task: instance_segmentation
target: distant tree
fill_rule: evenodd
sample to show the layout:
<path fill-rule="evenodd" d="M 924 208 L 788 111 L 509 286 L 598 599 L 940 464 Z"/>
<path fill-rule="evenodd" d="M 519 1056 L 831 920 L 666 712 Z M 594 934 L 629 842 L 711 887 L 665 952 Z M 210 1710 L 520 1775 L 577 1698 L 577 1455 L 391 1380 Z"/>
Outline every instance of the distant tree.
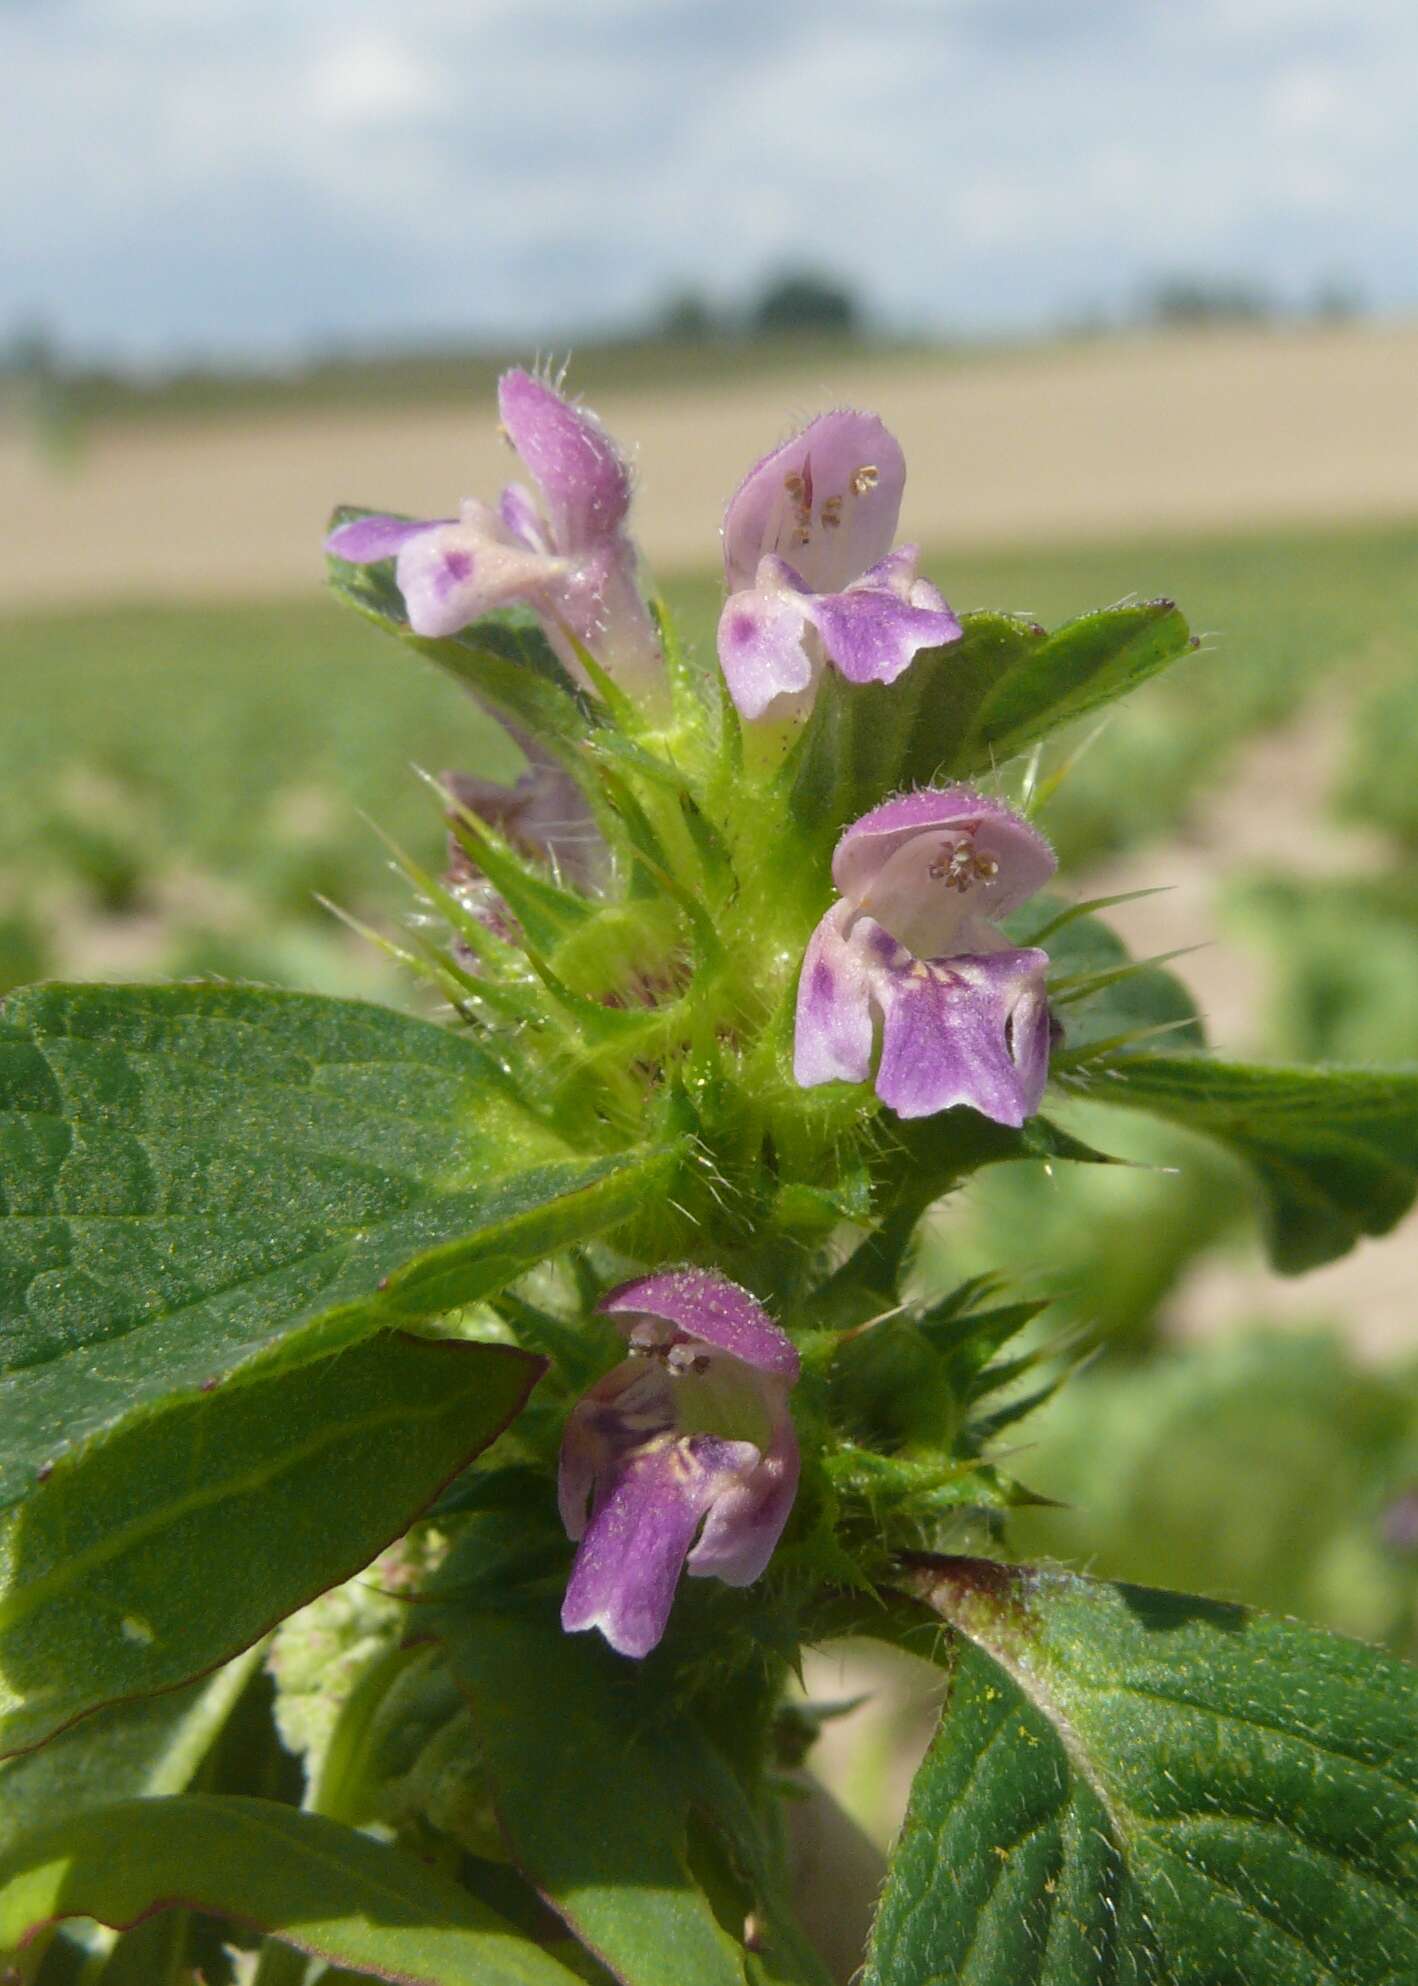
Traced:
<path fill-rule="evenodd" d="M 714 309 L 702 292 L 692 289 L 687 289 L 672 296 L 661 310 L 656 327 L 658 335 L 670 341 L 686 343 L 706 343 L 721 335 L 723 327 Z"/>
<path fill-rule="evenodd" d="M 1161 278 L 1153 288 L 1145 305 L 1145 315 L 1160 326 L 1184 327 L 1229 323 L 1259 323 L 1274 315 L 1271 301 L 1262 288 L 1245 280 L 1181 274 Z"/>
<path fill-rule="evenodd" d="M 861 312 L 857 298 L 845 285 L 827 276 L 810 271 L 790 271 L 769 280 L 749 312 L 749 329 L 757 335 L 777 335 L 789 332 L 809 332 L 845 335 L 860 328 Z"/>
<path fill-rule="evenodd" d="M 0 343 L 0 372 L 9 377 L 29 381 L 49 380 L 59 371 L 59 363 L 57 342 L 48 326 L 41 320 L 24 320 L 17 324 Z"/>
<path fill-rule="evenodd" d="M 1364 306 L 1362 296 L 1354 286 L 1341 279 L 1332 278 L 1322 281 L 1316 288 L 1311 302 L 1310 313 L 1318 322 L 1338 324 L 1349 322 L 1362 315 Z"/>
<path fill-rule="evenodd" d="M 42 320 L 18 322 L 7 335 L 0 336 L 0 415 L 11 409 L 43 455 L 54 467 L 68 467 L 77 456 L 81 445 L 81 425 L 73 388 L 72 374 L 66 366 L 57 338 Z"/>

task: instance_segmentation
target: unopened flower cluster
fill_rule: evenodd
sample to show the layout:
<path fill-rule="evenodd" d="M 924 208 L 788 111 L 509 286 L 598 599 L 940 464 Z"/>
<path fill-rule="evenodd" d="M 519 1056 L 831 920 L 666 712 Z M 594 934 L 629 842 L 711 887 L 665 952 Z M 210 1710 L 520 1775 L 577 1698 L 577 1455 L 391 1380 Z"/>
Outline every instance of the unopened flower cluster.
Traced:
<path fill-rule="evenodd" d="M 806 945 L 798 979 L 791 1073 L 798 1086 L 871 1084 L 886 1109 L 907 1120 L 963 1106 L 1016 1128 L 1037 1109 L 1047 1077 L 1051 1034 L 1044 951 L 1014 944 L 1000 921 L 1048 882 L 1055 858 L 1040 832 L 1001 800 L 958 784 L 891 793 L 843 831 L 831 860 L 832 901 Z M 753 1295 L 713 1268 L 669 1268 L 624 1283 L 599 1303 L 625 1340 L 625 1357 L 576 1404 L 565 1428 L 560 1471 L 561 1518 L 577 1549 L 562 1614 L 567 1630 L 598 1629 L 623 1655 L 644 1657 L 663 1636 L 681 1572 L 747 1586 L 765 1571 L 791 1512 L 800 1468 L 789 1397 L 799 1373 L 796 1347 Z M 874 415 L 846 409 L 823 414 L 753 465 L 728 503 L 723 524 L 724 597 L 716 655 L 729 696 L 748 727 L 802 727 L 830 670 L 852 685 L 892 685 L 922 653 L 960 640 L 961 623 L 896 534 L 907 471 L 900 446 Z M 327 549 L 352 565 L 390 559 L 412 631 L 441 639 L 512 603 L 531 609 L 568 672 L 587 684 L 587 659 L 633 699 L 653 707 L 664 675 L 658 630 L 639 587 L 637 550 L 627 528 L 633 484 L 624 455 L 596 419 L 539 376 L 513 370 L 499 384 L 500 421 L 529 478 L 431 522 L 365 515 L 336 529 Z M 587 807 L 574 782 L 536 737 L 515 729 L 528 768 L 513 788 L 460 775 L 451 796 L 562 878 L 593 892 L 606 874 Z"/>

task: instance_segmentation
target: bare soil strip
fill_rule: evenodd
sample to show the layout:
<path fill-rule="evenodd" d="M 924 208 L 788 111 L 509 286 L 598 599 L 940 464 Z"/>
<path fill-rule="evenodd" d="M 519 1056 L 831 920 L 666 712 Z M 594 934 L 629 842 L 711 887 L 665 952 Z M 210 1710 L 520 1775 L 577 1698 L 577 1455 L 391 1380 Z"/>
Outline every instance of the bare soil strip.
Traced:
<path fill-rule="evenodd" d="M 874 406 L 906 442 L 911 469 L 903 529 L 932 548 L 1069 541 L 1418 514 L 1418 325 L 1327 329 L 1265 330 L 1093 343 L 962 359 L 844 366 L 838 376 L 774 377 L 739 386 L 613 396 L 599 407 L 614 432 L 635 445 L 644 500 L 637 523 L 649 558 L 663 570 L 703 566 L 713 558 L 723 501 L 745 468 L 804 414 L 841 401 Z M 0 560 L 8 609 L 93 599 L 286 594 L 319 584 L 318 540 L 332 500 L 368 501 L 418 515 L 448 514 L 463 495 L 491 493 L 513 468 L 486 404 L 439 409 L 222 419 L 191 426 L 100 426 L 68 469 L 45 460 L 30 435 L 0 431 Z"/>

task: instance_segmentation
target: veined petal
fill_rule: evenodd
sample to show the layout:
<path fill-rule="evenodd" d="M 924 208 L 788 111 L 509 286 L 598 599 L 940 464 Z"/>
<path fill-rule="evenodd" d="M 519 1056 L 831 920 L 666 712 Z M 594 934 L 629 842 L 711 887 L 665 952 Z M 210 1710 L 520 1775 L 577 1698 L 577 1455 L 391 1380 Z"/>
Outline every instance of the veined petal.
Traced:
<path fill-rule="evenodd" d="M 961 638 L 961 623 L 942 602 L 940 609 L 914 604 L 906 590 L 906 598 L 891 585 L 870 583 L 865 577 L 838 593 L 811 597 L 804 606 L 821 639 L 824 654 L 851 683 L 894 682 L 922 649 L 941 646 Z"/>
<path fill-rule="evenodd" d="M 387 515 L 372 515 L 354 519 L 338 527 L 327 536 L 324 547 L 327 552 L 352 564 L 369 564 L 397 554 L 412 540 L 423 534 L 456 523 L 455 519 L 409 520 Z"/>
<path fill-rule="evenodd" d="M 516 451 L 539 486 L 555 549 L 567 552 L 593 547 L 619 533 L 628 513 L 632 490 L 629 470 L 614 441 L 590 412 L 570 403 L 548 383 L 521 369 L 508 371 L 499 382 L 498 396 L 501 421 Z"/>
<path fill-rule="evenodd" d="M 761 561 L 755 585 L 730 595 L 723 609 L 717 635 L 718 656 L 731 697 L 741 714 L 750 720 L 792 715 L 796 706 L 808 700 L 820 667 L 803 641 L 809 630 L 809 598 L 796 577 L 779 559 Z"/>
<path fill-rule="evenodd" d="M 747 1290 L 715 1271 L 693 1267 L 663 1270 L 620 1286 L 603 1297 L 596 1308 L 615 1318 L 624 1330 L 636 1316 L 650 1316 L 672 1324 L 685 1333 L 719 1349 L 758 1371 L 795 1382 L 799 1371 L 799 1355 L 791 1340 Z"/>
<path fill-rule="evenodd" d="M 883 940 L 888 959 L 898 947 L 870 918 L 859 918 L 852 903 L 841 901 L 826 913 L 806 947 L 798 988 L 794 1044 L 794 1078 L 805 1088 L 833 1080 L 860 1082 L 869 1078 L 873 1045 L 872 979 L 883 963 Z"/>
<path fill-rule="evenodd" d="M 870 911 L 914 951 L 928 956 L 945 949 L 944 943 L 916 942 L 893 922 L 889 906 L 924 909 L 932 897 L 942 902 L 954 894 L 977 917 L 997 918 L 1028 899 L 1051 878 L 1057 861 L 1046 838 L 1005 803 L 963 785 L 898 794 L 858 819 L 842 834 L 833 855 L 833 880 L 844 896 Z M 957 887 L 962 879 L 933 873 L 959 847 L 978 859 L 964 892 Z"/>
<path fill-rule="evenodd" d="M 1037 1108 L 1047 1075 L 1048 1019 L 1044 988 L 1047 954 L 1034 948 L 920 961 L 883 972 L 874 988 L 883 1016 L 882 1052 L 876 1080 L 877 1093 L 902 1118 L 923 1117 L 963 1104 L 1002 1124 L 1018 1128 Z"/>
<path fill-rule="evenodd" d="M 800 1455 L 794 1428 L 785 1406 L 771 1442 L 750 1474 L 727 1485 L 708 1511 L 700 1538 L 689 1554 L 685 1570 L 693 1577 L 716 1577 L 730 1586 L 748 1586 L 765 1571 L 784 1529 L 794 1501 L 800 1473 Z"/>
<path fill-rule="evenodd" d="M 726 581 L 731 594 L 750 587 L 762 557 L 772 554 L 787 559 L 813 592 L 840 590 L 888 554 L 896 528 L 905 480 L 905 463 L 899 445 L 875 415 L 844 408 L 821 415 L 754 465 L 728 504 L 723 529 Z"/>
<path fill-rule="evenodd" d="M 598 1629 L 619 1653 L 638 1658 L 650 1653 L 663 1635 L 682 1568 L 704 1514 L 725 1489 L 756 1466 L 760 1452 L 751 1444 L 698 1436 L 670 1442 L 633 1456 L 612 1478 L 581 1539 L 562 1608 L 561 1623 L 568 1632 Z"/>

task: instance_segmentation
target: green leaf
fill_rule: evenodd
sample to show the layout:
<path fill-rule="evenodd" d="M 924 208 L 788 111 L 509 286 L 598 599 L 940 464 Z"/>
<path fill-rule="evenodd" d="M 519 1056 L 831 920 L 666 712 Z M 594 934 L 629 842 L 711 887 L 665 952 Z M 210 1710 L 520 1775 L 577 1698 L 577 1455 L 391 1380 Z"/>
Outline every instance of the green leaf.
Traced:
<path fill-rule="evenodd" d="M 33 1747 L 103 1703 L 171 1688 L 238 1651 L 299 1605 L 368 1564 L 516 1414 L 543 1362 L 510 1346 L 412 1339 L 385 1333 L 322 1363 L 172 1403 L 58 1464 L 40 1492 L 7 1519 L 0 1540 L 0 1749 Z"/>
<path fill-rule="evenodd" d="M 952 761 L 989 689 L 1044 640 L 1044 631 L 1031 621 L 990 613 L 964 615 L 962 639 L 945 647 L 921 652 L 896 683 L 851 685 L 833 669 L 825 670 L 804 736 L 784 768 L 791 782 L 793 810 L 806 825 L 833 833 L 894 790 L 951 776 Z"/>
<path fill-rule="evenodd" d="M 0 1009 L 0 1389 L 0 1509 L 28 1495 L 62 1454 L 163 1399 L 320 1357 L 383 1326 L 418 1320 L 497 1291 L 548 1253 L 619 1224 L 668 1178 L 665 1151 L 583 1159 L 528 1111 L 470 1039 L 411 1017 L 358 1003 L 222 986 L 47 987 L 17 994 Z"/>
<path fill-rule="evenodd" d="M 590 700 L 572 680 L 529 610 L 511 609 L 487 616 L 447 640 L 415 636 L 409 625 L 404 603 L 393 576 L 393 560 L 358 567 L 332 556 L 326 559 L 330 582 L 334 594 L 386 633 L 393 635 L 452 674 L 504 719 L 537 735 L 574 768 L 574 749 L 593 729 Z M 330 528 L 374 513 L 344 504 L 331 513 Z"/>
<path fill-rule="evenodd" d="M 337 1823 L 268 1801 L 232 1796 L 190 1795 L 167 1799 L 122 1801 L 30 1836 L 0 1859 L 0 1949 L 13 1950 L 45 1926 L 65 1917 L 84 1916 L 116 1928 L 130 1925 L 154 1911 L 180 1904 L 263 1930 L 298 1949 L 403 1986 L 571 1986 L 574 1975 L 462 1889 L 396 1850 Z"/>
<path fill-rule="evenodd" d="M 468 1697 L 503 1830 L 514 1860 L 575 1932 L 629 1986 L 662 1986 L 669 1974 L 694 1986 L 745 1986 L 745 1952 L 722 1928 L 687 1865 L 686 1841 L 692 1781 L 701 1776 L 693 1738 L 669 1694 L 658 1689 L 645 1668 L 632 1668 L 593 1637 L 563 1635 L 555 1625 L 509 1609 L 478 1612 L 448 1609 L 439 1618 L 453 1672 Z"/>
<path fill-rule="evenodd" d="M 169 1794 L 185 1791 L 233 1709 L 261 1656 L 255 1647 L 211 1675 L 160 1696 L 111 1706 L 57 1737 L 42 1749 L 0 1762 L 0 1853 L 10 1848 L 24 1833 L 121 1797 Z"/>
<path fill-rule="evenodd" d="M 1362 1237 L 1387 1234 L 1408 1211 L 1418 1190 L 1418 1070 L 1271 1067 L 1215 1061 L 1198 1055 L 1148 1055 L 1120 1057 L 1063 1080 L 1075 1093 L 1153 1113 L 1232 1147 L 1252 1167 L 1261 1187 L 1267 1240 L 1275 1267 L 1293 1275 L 1343 1255 Z"/>
<path fill-rule="evenodd" d="M 801 745 L 788 764 L 794 810 L 809 828 L 833 834 L 894 790 L 986 775 L 1049 732 L 1126 693 L 1186 652 L 1191 642 L 1185 620 L 1170 601 L 1107 608 L 1072 621 L 1051 635 L 1028 619 L 989 613 L 966 614 L 959 642 L 920 653 L 896 683 L 851 685 L 834 670 L 827 671 Z"/>
<path fill-rule="evenodd" d="M 1017 945 L 1041 945 L 1049 955 L 1049 987 L 1065 989 L 1065 999 L 1055 1005 L 1054 1016 L 1063 1028 L 1063 1044 L 1054 1050 L 1054 1069 L 1071 1067 L 1122 1041 L 1153 1042 L 1166 1049 L 1206 1047 L 1206 1039 L 1193 998 L 1176 974 L 1153 962 L 1133 959 L 1119 935 L 1100 918 L 1065 910 L 1056 898 L 1041 896 L 1006 920 L 1005 927 Z"/>
<path fill-rule="evenodd" d="M 1075 619 L 1023 652 L 998 674 L 976 709 L 968 732 L 955 753 L 952 770 L 962 775 L 980 772 L 1005 761 L 1055 729 L 1125 695 L 1186 653 L 1192 645 L 1187 623 L 1172 601 L 1162 599 L 1104 609 Z"/>
<path fill-rule="evenodd" d="M 958 1633 L 945 1645 L 951 1688 L 940 1729 L 917 1778 L 875 1925 L 865 1986 L 1106 1986 L 1398 1986 L 1418 1975 L 1418 1893 L 1413 1858 L 1418 1812 L 1418 1677 L 1379 1651 L 1229 1605 L 1055 1573 L 944 1559 L 918 1563 L 911 1588 Z"/>

